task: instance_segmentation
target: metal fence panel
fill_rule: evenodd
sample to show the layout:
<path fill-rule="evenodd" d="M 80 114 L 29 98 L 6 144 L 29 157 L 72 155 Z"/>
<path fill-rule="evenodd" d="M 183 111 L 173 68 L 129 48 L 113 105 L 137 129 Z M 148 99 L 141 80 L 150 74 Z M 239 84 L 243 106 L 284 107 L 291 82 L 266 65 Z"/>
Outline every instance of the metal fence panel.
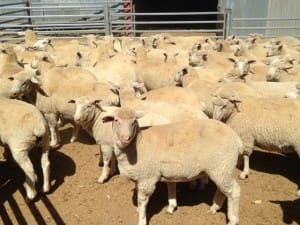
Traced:
<path fill-rule="evenodd" d="M 223 38 L 225 34 L 225 16 L 223 12 L 166 12 L 160 13 L 156 12 L 150 13 L 133 13 L 111 13 L 110 17 L 111 25 L 111 33 L 114 35 L 131 35 L 136 36 L 140 35 L 144 33 L 158 33 L 162 32 L 175 33 L 195 33 L 199 34 L 204 33 L 209 36 L 217 38 Z M 207 19 L 207 15 L 215 18 L 211 20 Z M 157 17 L 161 18 L 158 22 Z"/>

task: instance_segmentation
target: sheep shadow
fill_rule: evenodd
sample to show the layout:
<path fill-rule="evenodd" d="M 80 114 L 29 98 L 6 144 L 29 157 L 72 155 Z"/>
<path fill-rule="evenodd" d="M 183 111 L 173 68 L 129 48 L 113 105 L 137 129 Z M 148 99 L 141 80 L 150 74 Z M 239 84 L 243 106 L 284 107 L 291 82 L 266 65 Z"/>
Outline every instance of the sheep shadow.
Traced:
<path fill-rule="evenodd" d="M 263 151 L 254 151 L 250 159 L 250 168 L 254 170 L 266 173 L 273 174 L 277 174 L 283 176 L 287 178 L 292 182 L 298 185 L 298 189 L 300 186 L 300 178 L 299 174 L 300 168 L 300 163 L 298 155 L 295 153 L 291 153 L 286 155 L 275 153 Z M 296 194 L 296 189 L 295 192 Z"/>
<path fill-rule="evenodd" d="M 211 180 L 204 191 L 197 188 L 194 190 L 190 190 L 189 183 L 177 183 L 177 193 L 176 191 L 178 207 L 187 206 L 196 206 L 200 204 L 204 204 L 208 205 L 208 206 L 212 204 L 213 197 L 216 190 L 216 186 Z M 161 212 L 168 204 L 168 194 L 167 187 L 166 183 L 160 182 L 156 184 L 156 188 L 154 192 L 150 198 L 147 207 L 147 221 L 149 222 L 153 216 Z M 135 188 L 133 191 L 132 201 L 135 206 L 137 206 L 137 192 Z M 220 212 L 226 213 L 226 204 L 225 202 Z"/>
<path fill-rule="evenodd" d="M 295 223 L 300 224 L 300 213 L 299 215 L 300 207 L 300 199 L 297 199 L 293 201 L 283 201 L 271 200 L 270 202 L 275 204 L 279 204 L 283 212 L 283 220 L 285 224 L 292 224 L 293 222 L 297 222 Z"/>
<path fill-rule="evenodd" d="M 4 205 L 4 203 L 9 205 L 13 214 L 19 225 L 20 224 L 28 224 L 19 203 L 18 204 L 19 199 L 14 197 L 15 192 L 19 191 L 26 202 L 26 192 L 23 184 L 25 180 L 25 176 L 22 170 L 17 166 L 12 167 L 10 163 L 5 161 L 6 162 L 0 162 L 0 217 L 4 223 L 9 225 L 13 223 Z M 35 201 L 41 201 L 45 206 L 56 223 L 57 224 L 61 225 L 65 224 L 59 213 L 48 198 L 46 194 L 42 194 L 40 190 L 42 190 L 42 183 L 43 177 L 40 162 L 41 151 L 35 151 L 33 150 L 30 155 L 31 160 L 34 166 L 35 171 L 38 177 L 36 188 L 38 192 L 36 199 L 32 202 L 26 204 L 28 207 L 38 224 L 43 225 L 47 224 L 40 211 L 35 204 Z M 50 179 L 52 184 L 49 194 L 53 193 L 56 189 L 62 185 L 66 176 L 70 176 L 74 174 L 76 169 L 75 164 L 71 158 L 58 151 L 52 150 L 49 155 L 50 163 Z"/>
<path fill-rule="evenodd" d="M 70 125 L 66 125 L 66 126 L 59 129 L 59 131 L 61 138 L 61 144 L 59 148 L 58 149 L 64 145 L 65 144 L 69 144 L 72 134 L 73 127 Z M 78 142 L 89 145 L 93 145 L 96 143 L 95 140 L 83 129 L 81 127 L 76 142 Z"/>

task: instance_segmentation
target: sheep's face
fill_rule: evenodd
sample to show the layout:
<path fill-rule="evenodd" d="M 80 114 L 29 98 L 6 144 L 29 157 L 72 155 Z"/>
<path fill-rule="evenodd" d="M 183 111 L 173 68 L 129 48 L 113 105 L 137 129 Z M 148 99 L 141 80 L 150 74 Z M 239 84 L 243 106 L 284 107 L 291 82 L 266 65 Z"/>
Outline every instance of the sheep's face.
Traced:
<path fill-rule="evenodd" d="M 34 86 L 37 85 L 39 86 L 41 84 L 39 78 L 32 72 L 22 71 L 8 78 L 12 83 L 12 87 L 10 93 L 10 97 L 13 98 L 22 98 L 22 96 L 26 96 L 30 94 L 34 90 Z"/>
<path fill-rule="evenodd" d="M 268 81 L 275 82 L 279 82 L 282 74 L 283 72 L 283 70 L 279 68 L 275 67 L 270 67 L 268 71 L 268 74 L 266 76 L 266 80 Z"/>
<path fill-rule="evenodd" d="M 276 56 L 281 54 L 283 46 L 281 45 L 272 45 L 270 46 L 269 46 L 267 51 L 266 53 L 266 57 Z"/>
<path fill-rule="evenodd" d="M 234 63 L 234 68 L 238 75 L 243 76 L 247 75 L 249 73 L 250 69 L 250 64 L 254 63 L 255 62 L 257 61 L 253 60 L 237 61 L 232 58 L 229 58 L 230 61 Z"/>
<path fill-rule="evenodd" d="M 132 143 L 132 142 L 135 138 L 137 134 L 139 126 L 138 125 L 137 119 L 143 116 L 138 113 L 135 112 L 135 111 L 128 108 L 119 108 L 121 109 L 117 110 L 113 116 L 107 116 L 103 118 L 103 122 L 107 122 L 111 121 L 113 122 L 113 126 L 114 140 L 116 144 L 119 149 L 124 149 Z"/>
<path fill-rule="evenodd" d="M 69 103 L 75 104 L 75 108 L 74 119 L 75 122 L 82 125 L 91 121 L 95 118 L 96 114 L 96 110 L 99 110 L 99 108 L 102 112 L 102 109 L 100 105 L 100 99 L 95 99 L 91 97 L 87 96 L 83 96 L 81 97 L 80 97 L 75 100 L 70 100 Z"/>
<path fill-rule="evenodd" d="M 174 80 L 176 84 L 176 85 L 181 86 L 182 86 L 184 76 L 188 73 L 188 72 L 187 68 L 182 68 L 184 69 L 179 70 L 176 74 L 174 78 Z"/>
<path fill-rule="evenodd" d="M 230 93 L 217 93 L 219 92 L 212 94 L 212 104 L 213 108 L 212 109 L 213 111 L 212 116 L 213 114 L 213 119 L 219 120 L 225 122 L 226 122 L 233 112 L 235 108 L 236 110 L 237 108 L 237 103 L 239 103 L 238 97 L 234 94 Z"/>
<path fill-rule="evenodd" d="M 191 52 L 190 51 L 189 56 L 188 61 L 189 59 L 189 65 L 192 66 L 196 67 L 199 66 L 203 66 L 206 61 L 207 61 L 207 54 L 208 53 L 204 52 L 198 51 L 200 52 Z"/>

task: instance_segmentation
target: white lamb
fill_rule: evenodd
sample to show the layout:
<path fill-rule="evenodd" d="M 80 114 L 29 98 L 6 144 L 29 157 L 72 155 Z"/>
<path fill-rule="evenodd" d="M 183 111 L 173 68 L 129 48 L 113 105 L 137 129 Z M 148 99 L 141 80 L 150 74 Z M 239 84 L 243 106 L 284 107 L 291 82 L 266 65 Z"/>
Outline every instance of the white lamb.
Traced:
<path fill-rule="evenodd" d="M 136 182 L 138 191 L 138 210 L 139 216 L 138 225 L 147 225 L 146 212 L 146 208 L 150 197 L 155 190 L 156 183 L 160 181 L 167 182 L 169 203 L 168 212 L 173 213 L 177 206 L 176 195 L 176 182 L 183 182 L 197 179 L 202 173 L 206 173 L 216 184 L 218 188 L 214 197 L 214 202 L 210 209 L 210 213 L 215 213 L 222 205 L 226 196 L 228 199 L 228 213 L 229 225 L 236 225 L 239 221 L 238 214 L 240 191 L 240 187 L 233 177 L 233 172 L 236 165 L 239 153 L 242 149 L 242 143 L 240 139 L 233 130 L 217 121 L 207 119 L 191 121 L 151 127 L 147 129 L 140 129 L 137 120 L 140 116 L 135 111 L 128 108 L 121 108 L 111 115 L 103 118 L 103 122 L 108 124 L 113 133 L 114 151 L 118 161 L 118 167 L 122 176 Z M 107 122 L 113 121 L 112 124 Z"/>
<path fill-rule="evenodd" d="M 41 162 L 43 174 L 43 192 L 48 192 L 50 188 L 50 183 L 49 179 L 50 173 L 50 163 L 48 158 L 49 150 L 49 133 L 47 123 L 41 113 L 33 105 L 17 100 L 4 98 L 0 98 L 0 118 L 1 122 L 0 131 L 0 137 L 2 144 L 7 145 L 14 159 L 24 172 L 26 177 L 25 184 L 26 193 L 28 201 L 33 200 L 37 194 L 35 187 L 37 179 L 33 166 L 29 157 L 29 152 L 33 149 L 37 147 L 37 144 L 41 144 L 42 150 Z"/>

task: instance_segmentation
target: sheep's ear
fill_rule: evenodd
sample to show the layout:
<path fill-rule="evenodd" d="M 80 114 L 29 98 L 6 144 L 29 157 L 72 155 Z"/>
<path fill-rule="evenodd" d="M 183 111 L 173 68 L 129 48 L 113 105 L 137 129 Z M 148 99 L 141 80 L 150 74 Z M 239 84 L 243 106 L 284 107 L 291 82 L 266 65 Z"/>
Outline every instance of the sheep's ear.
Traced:
<path fill-rule="evenodd" d="M 228 58 L 228 60 L 234 63 L 236 63 L 236 60 L 232 58 Z"/>
<path fill-rule="evenodd" d="M 75 100 L 71 99 L 73 100 L 69 100 L 68 103 L 70 103 L 75 104 Z"/>
<path fill-rule="evenodd" d="M 78 58 L 82 58 L 82 54 L 79 52 L 76 53 L 76 54 Z"/>
<path fill-rule="evenodd" d="M 97 104 L 97 105 L 103 100 L 100 99 L 98 99 L 94 101 L 93 104 Z"/>
<path fill-rule="evenodd" d="M 188 69 L 187 68 L 183 68 L 182 71 L 183 75 L 189 74 L 188 73 Z"/>
<path fill-rule="evenodd" d="M 14 80 L 14 77 L 8 77 L 9 80 L 12 81 Z"/>
<path fill-rule="evenodd" d="M 279 51 L 281 51 L 283 47 L 283 45 L 279 45 L 278 48 Z"/>
<path fill-rule="evenodd" d="M 112 116 L 106 116 L 102 118 L 102 122 L 104 123 L 114 121 L 114 117 Z"/>
<path fill-rule="evenodd" d="M 135 115 L 136 113 L 136 119 L 140 119 L 141 118 L 144 116 L 145 116 L 146 112 L 142 111 L 136 111 Z"/>
<path fill-rule="evenodd" d="M 248 60 L 247 63 L 250 64 L 255 63 L 257 61 L 255 60 Z"/>
<path fill-rule="evenodd" d="M 206 61 L 207 61 L 207 54 L 203 54 L 202 57 L 203 60 Z"/>
<path fill-rule="evenodd" d="M 50 62 L 48 57 L 46 56 L 41 59 L 46 62 Z"/>

